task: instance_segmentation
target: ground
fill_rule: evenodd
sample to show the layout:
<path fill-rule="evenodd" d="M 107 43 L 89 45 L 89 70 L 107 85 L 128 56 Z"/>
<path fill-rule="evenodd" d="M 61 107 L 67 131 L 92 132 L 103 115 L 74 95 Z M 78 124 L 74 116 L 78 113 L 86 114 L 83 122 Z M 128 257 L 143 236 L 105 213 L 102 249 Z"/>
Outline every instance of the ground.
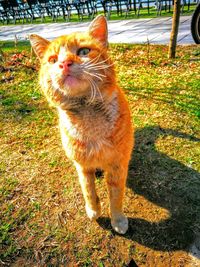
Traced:
<path fill-rule="evenodd" d="M 12 43 L 1 44 L 0 61 L 0 130 L 0 201 L 1 205 L 0 220 L 0 266 L 134 266 L 163 267 L 180 266 L 188 267 L 199 266 L 200 204 L 199 124 L 200 52 L 199 46 L 179 46 L 176 60 L 167 60 L 167 46 L 135 45 L 112 45 L 109 52 L 115 63 L 119 83 L 124 89 L 130 105 L 135 132 L 135 146 L 130 164 L 124 208 L 125 213 L 129 218 L 130 227 L 127 234 L 119 235 L 113 232 L 110 225 L 107 190 L 103 177 L 97 177 L 96 183 L 102 205 L 103 215 L 97 222 L 90 222 L 85 214 L 84 203 L 76 172 L 72 164 L 66 157 L 62 148 L 57 123 L 56 111 L 49 106 L 37 85 L 37 74 L 39 63 L 30 51 L 30 47 L 23 43 L 14 48 Z"/>

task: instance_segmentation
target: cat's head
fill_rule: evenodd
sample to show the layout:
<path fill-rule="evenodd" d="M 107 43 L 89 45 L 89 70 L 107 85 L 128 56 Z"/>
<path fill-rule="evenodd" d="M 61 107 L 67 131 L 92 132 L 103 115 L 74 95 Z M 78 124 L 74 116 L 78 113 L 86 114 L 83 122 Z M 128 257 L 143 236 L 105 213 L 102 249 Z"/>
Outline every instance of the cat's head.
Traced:
<path fill-rule="evenodd" d="M 46 94 L 46 95 L 51 94 L 55 90 L 59 90 L 70 96 L 80 96 L 86 94 L 91 94 L 91 97 L 95 97 L 97 94 L 101 94 L 106 85 L 114 81 L 114 74 L 113 65 L 107 54 L 108 43 L 107 36 L 108 35 L 107 28 L 107 23 L 104 16 L 99 16 L 92 21 L 87 31 L 85 32 L 77 32 L 64 36 L 59 37 L 51 42 L 37 35 L 30 35 L 30 41 L 34 51 L 41 61 L 40 80 L 40 84 Z"/>

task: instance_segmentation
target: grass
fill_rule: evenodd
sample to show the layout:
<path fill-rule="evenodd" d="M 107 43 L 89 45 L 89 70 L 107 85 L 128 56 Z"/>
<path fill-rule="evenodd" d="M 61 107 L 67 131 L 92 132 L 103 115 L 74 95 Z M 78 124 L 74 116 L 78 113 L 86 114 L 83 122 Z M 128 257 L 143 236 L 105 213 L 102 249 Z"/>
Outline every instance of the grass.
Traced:
<path fill-rule="evenodd" d="M 155 7 L 150 7 L 148 11 L 147 7 L 140 8 L 140 12 L 138 16 L 138 9 L 136 12 L 133 10 L 130 11 L 126 17 L 126 12 L 122 11 L 121 15 L 120 13 L 119 15 L 115 9 L 112 10 L 109 20 L 129 19 L 150 18 L 155 18 L 158 16 Z M 192 3 L 189 7 L 185 5 L 182 11 L 182 15 L 191 15 L 194 11 L 196 7 L 196 3 Z M 52 23 L 53 21 L 51 17 L 45 17 L 44 21 L 40 18 L 38 18 L 34 19 L 32 23 L 35 24 L 48 23 Z M 161 16 L 168 17 L 173 15 L 173 12 L 172 7 L 170 11 L 168 9 L 166 10 L 162 9 Z M 76 13 L 72 13 L 69 21 L 72 22 L 80 22 L 80 20 L 77 14 Z M 56 21 L 57 22 L 66 22 L 66 20 L 64 20 L 62 16 L 59 16 Z M 89 21 L 93 18 L 87 16 L 83 16 L 83 21 Z M 16 24 L 23 24 L 23 20 L 18 20 L 17 19 Z M 9 25 L 14 25 L 14 24 L 13 20 L 9 21 Z M 30 20 L 26 21 L 25 20 L 25 24 L 31 24 Z M 103 11 L 98 11 L 98 14 L 104 14 Z M 1 20 L 0 25 L 5 25 Z"/>
<path fill-rule="evenodd" d="M 90 222 L 85 215 L 83 198 L 74 167 L 67 159 L 61 145 L 57 124 L 57 116 L 55 111 L 49 107 L 37 84 L 38 61 L 34 58 L 27 43 L 19 43 L 17 48 L 11 42 L 1 43 L 0 82 L 0 144 L 0 265 L 7 266 L 64 266 L 127 266 L 136 262 L 138 266 L 196 266 L 197 257 L 192 259 L 189 250 L 200 230 L 200 201 L 199 126 L 200 50 L 198 46 L 178 46 L 176 60 L 167 60 L 167 47 L 154 45 L 111 45 L 110 53 L 115 62 L 119 82 L 126 92 L 130 106 L 135 127 L 135 147 L 130 165 L 124 209 L 130 224 L 128 233 L 122 237 L 112 231 L 108 214 L 108 202 L 105 181 L 101 178 L 97 178 L 97 186 L 103 209 L 102 217 L 96 222 Z"/>

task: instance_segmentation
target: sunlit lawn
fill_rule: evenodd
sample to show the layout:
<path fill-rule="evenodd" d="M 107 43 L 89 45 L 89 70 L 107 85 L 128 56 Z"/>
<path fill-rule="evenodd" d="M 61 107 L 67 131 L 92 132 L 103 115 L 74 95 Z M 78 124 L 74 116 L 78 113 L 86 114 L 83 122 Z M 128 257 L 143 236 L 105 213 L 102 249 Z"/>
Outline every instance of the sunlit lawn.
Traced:
<path fill-rule="evenodd" d="M 0 184 L 0 265 L 15 266 L 72 266 L 127 266 L 132 259 L 140 266 L 195 266 L 198 257 L 192 259 L 188 252 L 200 231 L 200 163 L 199 128 L 200 109 L 199 93 L 200 83 L 200 48 L 194 45 L 178 47 L 176 60 L 167 60 L 167 46 L 137 45 L 111 45 L 110 52 L 116 66 L 119 83 L 124 89 L 128 98 L 135 127 L 135 137 L 136 143 L 130 164 L 124 211 L 129 218 L 130 225 L 128 233 L 122 237 L 112 231 L 108 214 L 108 199 L 104 179 L 97 178 L 97 186 L 103 209 L 102 218 L 97 222 L 89 222 L 85 214 L 83 199 L 74 166 L 67 160 L 61 145 L 57 124 L 56 112 L 49 107 L 37 84 L 38 62 L 30 52 L 30 47 L 25 43 L 19 43 L 15 49 L 12 43 L 2 43 L 0 59 Z"/>

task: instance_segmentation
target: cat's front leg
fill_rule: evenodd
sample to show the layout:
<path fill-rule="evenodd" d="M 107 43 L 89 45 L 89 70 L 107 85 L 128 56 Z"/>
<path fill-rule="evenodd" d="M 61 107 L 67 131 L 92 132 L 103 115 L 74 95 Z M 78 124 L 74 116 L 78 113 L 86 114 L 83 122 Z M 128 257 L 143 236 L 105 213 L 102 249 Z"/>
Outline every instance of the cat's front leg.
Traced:
<path fill-rule="evenodd" d="M 75 165 L 78 173 L 79 179 L 81 186 L 83 194 L 85 200 L 85 204 L 86 212 L 88 216 L 91 220 L 96 220 L 101 214 L 101 207 L 99 199 L 96 193 L 95 186 L 95 170 L 93 169 L 89 169 L 82 166 L 75 162 Z"/>
<path fill-rule="evenodd" d="M 117 232 L 121 234 L 125 234 L 127 232 L 128 228 L 128 220 L 123 213 L 122 208 L 123 210 L 123 201 L 125 189 L 125 187 L 127 175 L 128 166 L 122 166 L 113 164 L 106 173 L 106 179 L 107 183 L 110 202 L 110 206 L 111 224 L 113 229 Z"/>

